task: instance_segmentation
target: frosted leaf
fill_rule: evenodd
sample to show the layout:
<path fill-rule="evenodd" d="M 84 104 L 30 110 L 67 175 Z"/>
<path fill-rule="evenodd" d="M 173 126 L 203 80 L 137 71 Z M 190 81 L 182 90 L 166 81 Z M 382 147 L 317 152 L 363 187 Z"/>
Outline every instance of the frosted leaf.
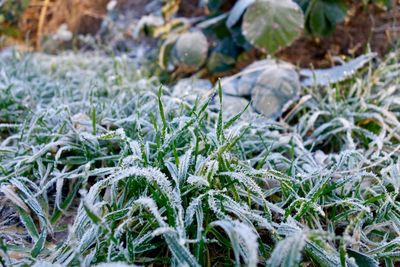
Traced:
<path fill-rule="evenodd" d="M 152 198 L 147 197 L 143 197 L 136 200 L 135 203 L 143 206 L 149 209 L 150 212 L 155 218 L 161 227 L 165 228 L 169 228 L 167 224 L 162 217 L 155 202 Z"/>
<path fill-rule="evenodd" d="M 173 193 L 172 187 L 170 182 L 166 176 L 161 172 L 157 169 L 153 168 L 142 168 L 134 166 L 124 169 L 123 169 L 115 173 L 110 179 L 114 183 L 131 176 L 140 176 L 146 178 L 150 182 L 155 182 L 159 186 L 161 190 L 170 200 L 174 202 Z"/>
<path fill-rule="evenodd" d="M 176 65 L 187 70 L 196 70 L 200 68 L 205 62 L 207 57 L 208 49 L 208 43 L 207 39 L 203 33 L 199 31 L 194 32 L 189 32 L 181 34 L 177 40 L 175 45 L 173 49 L 174 60 Z"/>
<path fill-rule="evenodd" d="M 216 191 L 212 190 L 207 194 L 209 195 L 208 199 L 208 203 L 209 207 L 215 214 L 219 219 L 225 219 L 229 220 L 231 219 L 229 215 L 226 215 L 222 208 L 220 201 L 215 198 L 215 196 L 217 193 Z"/>
<path fill-rule="evenodd" d="M 279 50 L 279 49 L 288 45 L 298 38 L 302 31 L 304 22 L 304 16 L 302 11 L 296 3 L 290 0 L 282 0 L 278 1 L 272 0 L 256 0 L 247 9 L 243 18 L 242 27 L 242 32 L 245 37 L 252 45 L 269 53 L 272 54 Z"/>
<path fill-rule="evenodd" d="M 29 208 L 27 206 L 24 201 L 20 198 L 13 187 L 9 185 L 1 185 L 0 188 L 0 192 L 2 192 L 5 196 L 8 199 L 16 205 L 21 208 L 26 212 L 29 214 L 30 212 Z"/>
<path fill-rule="evenodd" d="M 126 168 L 130 167 L 131 166 L 137 165 L 138 162 L 142 162 L 140 161 L 142 160 L 140 156 L 134 155 L 129 156 L 125 157 L 122 161 L 121 167 Z"/>
<path fill-rule="evenodd" d="M 257 80 L 252 93 L 252 104 L 255 110 L 268 117 L 276 118 L 282 114 L 285 105 L 290 101 L 296 100 L 300 94 L 300 89 L 299 76 L 295 70 L 288 68 L 273 69 L 268 69 L 261 73 Z"/>
<path fill-rule="evenodd" d="M 141 150 L 139 142 L 135 141 L 131 141 L 133 140 L 129 141 L 129 146 L 134 156 L 135 154 L 136 156 L 141 157 Z"/>
<path fill-rule="evenodd" d="M 203 177 L 202 176 L 190 175 L 188 179 L 187 178 L 187 183 L 193 185 L 200 187 L 208 187 L 209 185 L 208 181 Z"/>
<path fill-rule="evenodd" d="M 240 264 L 240 259 L 241 257 L 246 264 L 246 266 L 256 267 L 258 263 L 258 244 L 257 240 L 258 236 L 246 225 L 238 221 L 234 220 L 219 220 L 211 223 L 211 225 L 221 227 L 226 232 L 230 239 L 235 256 L 236 264 Z"/>
<path fill-rule="evenodd" d="M 174 232 L 175 230 L 173 228 L 169 227 L 162 227 L 158 228 L 152 232 L 152 236 L 154 237 L 168 233 Z"/>
<path fill-rule="evenodd" d="M 251 4 L 256 0 L 241 0 L 237 1 L 229 13 L 228 20 L 227 18 L 226 24 L 228 28 L 232 28 L 239 20 L 242 16 L 243 14 L 250 4 Z"/>
<path fill-rule="evenodd" d="M 354 73 L 364 66 L 374 58 L 378 55 L 375 53 L 371 53 L 362 55 L 342 65 L 333 67 L 328 69 L 319 69 L 315 70 L 307 69 L 303 69 L 300 71 L 301 81 L 301 86 L 323 86 L 342 81 L 352 77 Z"/>
<path fill-rule="evenodd" d="M 88 132 L 92 130 L 91 121 L 91 119 L 86 114 L 82 113 L 77 113 L 71 117 L 71 120 L 73 124 L 73 127 L 79 131 L 86 131 Z"/>
<path fill-rule="evenodd" d="M 264 195 L 264 194 L 261 188 L 255 183 L 253 179 L 245 174 L 238 172 L 225 172 L 220 174 L 221 175 L 225 175 L 235 179 L 236 180 L 246 185 L 252 192 L 256 192 L 259 196 L 263 197 Z"/>
<path fill-rule="evenodd" d="M 222 104 L 223 118 L 226 120 L 238 114 L 244 110 L 249 104 L 249 101 L 244 98 L 231 96 L 229 95 L 223 95 L 222 100 Z M 213 100 L 213 104 L 209 107 L 218 111 L 220 107 L 219 104 L 219 97 L 215 96 Z M 251 109 L 247 109 L 245 113 L 242 114 L 241 118 L 249 118 L 252 113 Z"/>
<path fill-rule="evenodd" d="M 115 131 L 116 136 L 117 136 L 123 140 L 127 139 L 126 138 L 126 134 L 123 128 L 120 128 Z"/>
<path fill-rule="evenodd" d="M 180 79 L 173 88 L 172 95 L 180 99 L 184 99 L 188 101 L 193 102 L 197 99 L 201 100 L 205 100 L 211 96 L 213 92 L 211 81 L 203 79 L 185 78 L 187 79 Z"/>
<path fill-rule="evenodd" d="M 201 209 L 202 201 L 202 199 L 208 194 L 203 194 L 198 197 L 192 200 L 186 210 L 185 219 L 185 226 L 189 226 L 193 221 L 193 218 L 198 209 Z"/>
<path fill-rule="evenodd" d="M 274 249 L 268 262 L 268 266 L 272 267 L 287 266 L 299 266 L 301 259 L 302 251 L 306 243 L 306 237 L 301 231 L 296 234 L 288 237 L 278 242 Z"/>
<path fill-rule="evenodd" d="M 62 267 L 62 265 L 60 264 L 52 263 L 47 261 L 41 260 L 39 260 L 35 262 L 36 263 L 31 266 L 34 267 Z"/>
<path fill-rule="evenodd" d="M 265 59 L 256 61 L 249 65 L 240 72 L 232 76 L 222 78 L 221 83 L 223 91 L 226 94 L 236 96 L 250 96 L 256 84 L 257 80 L 261 73 L 268 70 L 278 69 L 283 72 L 287 72 L 289 70 L 295 70 L 295 67 L 291 64 L 284 61 L 273 59 Z"/>
<path fill-rule="evenodd" d="M 180 158 L 180 162 L 178 170 L 178 177 L 179 181 L 183 181 L 187 176 L 189 167 L 192 153 L 192 149 L 190 149 Z"/>

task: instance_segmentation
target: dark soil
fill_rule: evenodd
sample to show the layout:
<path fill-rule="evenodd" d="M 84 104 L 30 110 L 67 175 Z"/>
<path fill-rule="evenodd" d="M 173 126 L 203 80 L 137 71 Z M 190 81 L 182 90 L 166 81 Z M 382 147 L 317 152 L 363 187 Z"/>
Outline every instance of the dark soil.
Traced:
<path fill-rule="evenodd" d="M 213 12 L 212 11 L 205 8 L 199 7 L 199 1 L 197 0 L 181 0 L 180 3 L 179 7 L 178 16 L 185 17 L 195 17 L 208 15 Z M 218 8 L 220 12 L 228 12 L 234 6 L 235 2 L 236 1 L 224 1 L 220 7 Z"/>
<path fill-rule="evenodd" d="M 368 46 L 370 45 L 371 50 L 382 56 L 395 45 L 398 39 L 400 31 L 400 11 L 399 6 L 388 11 L 372 6 L 359 6 L 350 10 L 348 16 L 345 21 L 338 25 L 335 31 L 331 36 L 321 39 L 304 36 L 297 40 L 290 46 L 281 51 L 276 55 L 282 59 L 291 62 L 296 65 L 303 67 L 313 66 L 317 68 L 329 67 L 334 65 L 334 57 L 343 57 L 347 56 L 352 57 L 362 54 L 368 51 Z"/>

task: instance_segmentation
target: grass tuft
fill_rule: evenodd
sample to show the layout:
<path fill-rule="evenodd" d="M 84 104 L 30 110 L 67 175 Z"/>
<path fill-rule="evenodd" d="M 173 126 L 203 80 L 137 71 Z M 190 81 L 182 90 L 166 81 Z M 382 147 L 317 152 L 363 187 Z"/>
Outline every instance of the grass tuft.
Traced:
<path fill-rule="evenodd" d="M 0 59 L 0 218 L 0 263 L 7 265 L 51 262 L 56 264 L 85 266 L 107 262 L 123 262 L 127 264 L 209 266 L 213 265 L 286 266 L 309 264 L 316 266 L 394 266 L 400 262 L 399 143 L 400 94 L 398 54 L 393 53 L 377 66 L 371 66 L 350 81 L 330 87 L 304 89 L 305 96 L 283 120 L 276 122 L 260 117 L 242 120 L 240 114 L 225 121 L 222 108 L 217 113 L 207 108 L 211 100 L 189 102 L 173 97 L 167 87 L 159 87 L 155 78 L 147 78 L 126 58 L 109 59 L 93 55 L 86 57 L 65 54 L 57 57 L 39 55 L 19 55 Z M 223 98 L 219 85 L 219 100 Z"/>

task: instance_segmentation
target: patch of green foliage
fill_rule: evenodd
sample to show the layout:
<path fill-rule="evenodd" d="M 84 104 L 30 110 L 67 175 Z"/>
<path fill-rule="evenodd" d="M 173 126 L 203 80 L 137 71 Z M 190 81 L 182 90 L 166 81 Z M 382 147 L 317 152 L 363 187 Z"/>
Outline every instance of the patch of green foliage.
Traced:
<path fill-rule="evenodd" d="M 170 72 L 179 73 L 195 72 L 202 68 L 212 74 L 220 74 L 232 70 L 240 60 L 246 58 L 258 48 L 258 55 L 272 55 L 290 45 L 304 33 L 312 37 L 326 37 L 333 33 L 337 25 L 345 19 L 349 10 L 354 7 L 372 5 L 377 6 L 385 10 L 389 10 L 392 4 L 391 0 L 350 1 L 346 0 L 284 0 L 280 1 L 270 0 L 217 0 L 201 1 L 198 9 L 203 9 L 206 16 L 195 18 L 178 17 L 180 7 L 188 3 L 175 0 L 164 0 L 163 17 L 143 17 L 137 29 L 162 40 L 159 55 L 159 64 L 161 68 Z M 187 68 L 187 62 L 176 60 L 176 52 L 181 51 L 179 42 L 180 36 L 184 36 L 187 47 L 181 52 L 191 55 L 202 51 L 201 60 L 197 60 L 195 64 L 191 64 L 191 68 Z M 207 38 L 210 44 L 208 47 L 198 40 L 198 35 L 203 35 L 202 39 Z M 189 31 L 197 34 L 191 33 L 192 37 L 187 37 Z M 203 47 L 196 49 L 196 45 Z"/>
<path fill-rule="evenodd" d="M 398 54 L 392 54 L 375 68 L 371 66 L 350 82 L 331 87 L 306 89 L 293 110 L 280 123 L 260 117 L 244 120 L 237 117 L 225 119 L 221 111 L 215 112 L 207 108 L 208 101 L 191 103 L 171 96 L 169 88 L 159 87 L 157 81 L 145 79 L 129 60 L 84 55 L 55 57 L 39 55 L 0 58 L 0 96 L 9 102 L 0 109 L 1 114 L 19 113 L 24 116 L 5 116 L 0 125 L 0 175 L 1 193 L 0 249 L 1 263 L 18 265 L 50 262 L 55 264 L 87 266 L 103 262 L 125 262 L 129 264 L 187 266 L 236 265 L 298 266 L 301 262 L 318 266 L 393 266 L 399 262 L 400 190 L 399 139 L 400 95 Z"/>
<path fill-rule="evenodd" d="M 29 4 L 29 0 L 0 0 L 0 34 L 15 37 L 19 37 L 19 32 L 16 26 L 18 20 L 22 13 Z"/>
<path fill-rule="evenodd" d="M 346 15 L 349 8 L 352 4 L 347 3 L 351 1 L 341 0 L 293 0 L 299 4 L 303 11 L 305 15 L 305 28 L 307 33 L 316 36 L 327 36 L 333 32 L 337 24 L 343 21 Z M 380 6 L 384 8 L 391 8 L 391 0 L 373 0 L 371 1 L 367 0 L 365 1 L 360 1 L 365 5 L 370 4 L 374 4 Z"/>

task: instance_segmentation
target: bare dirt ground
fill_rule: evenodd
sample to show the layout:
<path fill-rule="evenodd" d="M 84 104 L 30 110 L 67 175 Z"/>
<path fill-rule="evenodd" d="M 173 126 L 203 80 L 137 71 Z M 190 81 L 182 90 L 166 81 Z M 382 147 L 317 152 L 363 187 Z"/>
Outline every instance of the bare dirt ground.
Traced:
<path fill-rule="evenodd" d="M 337 56 L 357 56 L 366 52 L 369 44 L 372 51 L 377 52 L 382 56 L 397 42 L 400 31 L 400 7 L 398 6 L 389 12 L 372 6 L 366 7 L 359 6 L 351 10 L 347 19 L 338 25 L 334 33 L 329 37 L 322 39 L 317 39 L 304 36 L 297 40 L 289 47 L 279 52 L 277 56 L 282 59 L 293 63 L 302 67 L 308 67 L 311 65 L 319 68 L 328 67 L 332 65 L 333 58 Z"/>

